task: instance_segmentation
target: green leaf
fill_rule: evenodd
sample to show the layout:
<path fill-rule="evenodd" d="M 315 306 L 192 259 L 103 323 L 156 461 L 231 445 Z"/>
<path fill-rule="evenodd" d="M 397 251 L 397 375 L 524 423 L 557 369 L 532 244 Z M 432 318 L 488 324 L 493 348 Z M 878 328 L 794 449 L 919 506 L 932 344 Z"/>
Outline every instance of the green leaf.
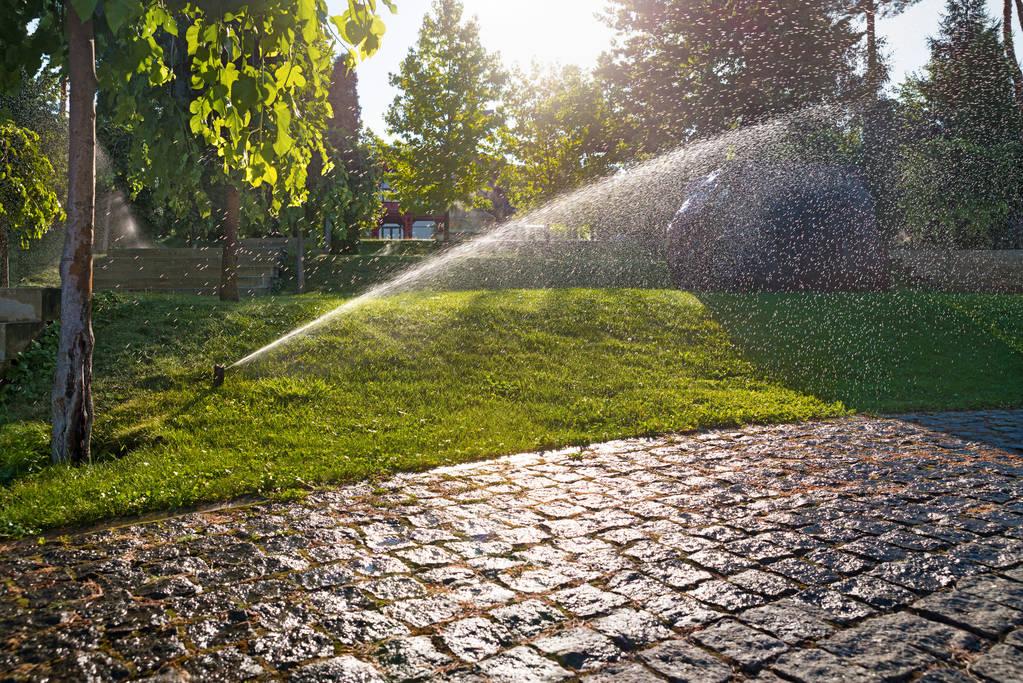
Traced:
<path fill-rule="evenodd" d="M 240 75 L 236 66 L 232 63 L 228 63 L 221 72 L 220 77 L 220 83 L 224 85 L 227 89 L 227 93 L 230 93 L 233 84 L 238 80 Z"/>
<path fill-rule="evenodd" d="M 112 31 L 116 34 L 129 20 L 138 17 L 140 5 L 136 0 L 105 0 L 103 8 L 107 23 Z"/>
<path fill-rule="evenodd" d="M 86 21 L 92 18 L 98 5 L 98 0 L 71 0 L 71 4 L 78 16 L 82 21 Z"/>
<path fill-rule="evenodd" d="M 273 146 L 273 150 L 277 156 L 282 157 L 289 152 L 294 144 L 294 140 L 290 133 L 292 118 L 291 110 L 285 102 L 279 100 L 274 106 L 274 113 L 276 118 L 277 138 Z"/>
<path fill-rule="evenodd" d="M 174 17 L 169 13 L 164 11 L 164 15 L 161 26 L 164 31 L 170 35 L 177 37 L 179 34 L 178 27 Z"/>
<path fill-rule="evenodd" d="M 301 66 L 296 64 L 284 64 L 274 71 L 278 89 L 301 88 L 306 85 L 306 80 L 303 75 L 303 71 Z"/>
<path fill-rule="evenodd" d="M 373 16 L 370 26 L 370 32 L 379 38 L 383 37 L 386 32 L 386 23 L 378 16 Z"/>
<path fill-rule="evenodd" d="M 260 96 L 257 82 L 251 76 L 245 75 L 241 75 L 235 82 L 232 91 L 232 96 L 238 106 L 248 110 L 255 109 L 260 100 Z"/>
<path fill-rule="evenodd" d="M 191 24 L 186 31 L 186 42 L 188 54 L 192 56 L 196 54 L 198 47 L 199 34 L 200 28 L 198 24 Z"/>
<path fill-rule="evenodd" d="M 315 0 L 298 0 L 296 18 L 301 22 L 316 22 L 316 4 Z"/>

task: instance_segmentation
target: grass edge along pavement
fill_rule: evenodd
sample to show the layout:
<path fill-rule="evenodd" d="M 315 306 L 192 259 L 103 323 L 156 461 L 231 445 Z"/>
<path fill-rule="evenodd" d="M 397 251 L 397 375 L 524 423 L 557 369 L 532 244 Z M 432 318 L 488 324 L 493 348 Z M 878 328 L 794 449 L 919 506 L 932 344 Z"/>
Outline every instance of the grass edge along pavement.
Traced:
<path fill-rule="evenodd" d="M 867 412 L 1023 406 L 1023 297 L 919 294 L 700 296 L 666 290 L 575 290 L 419 292 L 376 301 L 231 377 L 223 391 L 209 392 L 206 377 L 213 362 L 229 362 L 344 301 L 330 296 L 283 297 L 231 305 L 190 297 L 121 295 L 102 299 L 97 311 L 97 450 L 108 455 L 80 470 L 45 465 L 45 389 L 28 381 L 21 392 L 7 390 L 7 418 L 0 418 L 0 532 L 15 535 L 258 495 L 290 496 L 315 487 L 506 454 L 709 427 L 801 420 Z M 31 374 L 46 377 L 48 367 Z"/>

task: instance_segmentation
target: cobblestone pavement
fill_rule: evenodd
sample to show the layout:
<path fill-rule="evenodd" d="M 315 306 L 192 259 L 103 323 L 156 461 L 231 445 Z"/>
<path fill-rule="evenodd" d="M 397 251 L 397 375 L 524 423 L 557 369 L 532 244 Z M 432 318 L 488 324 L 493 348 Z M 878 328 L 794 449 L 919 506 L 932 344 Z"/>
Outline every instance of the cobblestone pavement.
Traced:
<path fill-rule="evenodd" d="M 589 681 L 726 681 L 1023 680 L 1023 453 L 1008 449 L 1023 425 L 1023 412 L 901 420 L 855 419 L 611 443 L 579 451 L 524 455 L 315 494 L 302 503 L 262 505 L 104 531 L 41 544 L 21 543 L 0 547 L 0 679 L 71 680 L 146 678 L 207 681 L 258 678 L 315 681 L 441 680 L 552 681 L 579 677 Z M 967 424 L 978 442 L 954 435 Z"/>

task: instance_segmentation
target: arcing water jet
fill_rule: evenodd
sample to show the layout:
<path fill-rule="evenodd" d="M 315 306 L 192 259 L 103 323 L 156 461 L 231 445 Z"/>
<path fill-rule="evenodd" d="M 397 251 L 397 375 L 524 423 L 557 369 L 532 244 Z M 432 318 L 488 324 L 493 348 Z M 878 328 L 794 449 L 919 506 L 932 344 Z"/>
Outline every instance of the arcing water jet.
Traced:
<path fill-rule="evenodd" d="M 496 285 L 502 288 L 519 288 L 517 276 L 528 268 L 541 271 L 575 257 L 568 283 L 540 284 L 541 288 L 563 286 L 615 287 L 614 276 L 630 259 L 634 267 L 651 270 L 653 257 L 665 265 L 670 253 L 697 247 L 676 242 L 679 231 L 668 231 L 689 199 L 700 203 L 692 181 L 702 177 L 711 178 L 716 169 L 740 167 L 755 176 L 758 169 L 778 168 L 782 163 L 798 177 L 798 167 L 809 168 L 827 161 L 827 152 L 800 150 L 792 143 L 794 132 L 808 123 L 836 127 L 849 120 L 845 110 L 835 107 L 816 107 L 757 125 L 733 131 L 709 140 L 692 143 L 558 198 L 542 207 L 515 218 L 470 241 L 450 249 L 372 289 L 234 363 L 228 369 L 247 365 L 297 338 L 309 334 L 370 301 L 390 294 L 427 289 L 482 289 Z M 757 202 L 740 189 L 728 197 L 728 216 L 742 216 L 746 225 L 768 220 L 765 211 L 786 201 Z M 744 244 L 741 235 L 730 235 L 740 243 L 729 245 L 729 251 L 760 248 L 752 240 Z M 765 172 L 760 194 L 770 193 L 771 174 Z M 687 268 L 707 267 L 693 259 Z"/>

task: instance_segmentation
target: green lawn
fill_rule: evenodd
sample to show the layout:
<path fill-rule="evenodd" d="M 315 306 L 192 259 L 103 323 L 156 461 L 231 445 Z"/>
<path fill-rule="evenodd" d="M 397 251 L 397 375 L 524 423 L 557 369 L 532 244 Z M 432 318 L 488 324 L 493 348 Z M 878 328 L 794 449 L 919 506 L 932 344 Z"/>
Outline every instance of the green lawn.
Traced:
<path fill-rule="evenodd" d="M 1023 296 L 905 293 L 885 295 L 765 295 L 753 297 L 731 295 L 703 295 L 699 296 L 748 359 L 785 386 L 829 400 L 837 400 L 855 411 L 878 413 L 925 410 L 1023 406 Z"/>
<path fill-rule="evenodd" d="M 159 296 L 103 296 L 97 305 L 97 463 L 77 470 L 46 466 L 48 382 L 54 343 L 52 332 L 33 353 L 33 366 L 0 394 L 0 533 L 15 534 L 258 494 L 286 496 L 310 487 L 514 452 L 719 425 L 796 420 L 865 411 L 1023 405 L 1023 297 L 898 294 L 861 296 L 695 296 L 666 290 L 573 290 L 415 293 L 374 302 L 228 377 L 227 385 L 216 393 L 206 388 L 213 363 L 229 363 L 345 300 L 317 294 L 225 305 L 208 299 Z"/>

